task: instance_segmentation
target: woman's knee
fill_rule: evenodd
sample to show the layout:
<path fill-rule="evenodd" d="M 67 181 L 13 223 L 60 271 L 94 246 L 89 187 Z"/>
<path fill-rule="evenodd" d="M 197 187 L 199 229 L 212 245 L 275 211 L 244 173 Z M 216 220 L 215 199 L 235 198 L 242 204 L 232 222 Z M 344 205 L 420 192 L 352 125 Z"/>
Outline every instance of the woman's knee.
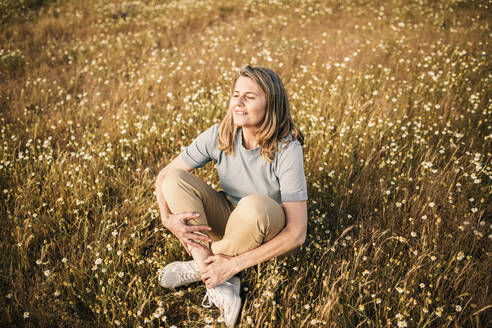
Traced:
<path fill-rule="evenodd" d="M 212 249 L 214 253 L 217 251 L 221 254 L 233 254 L 237 255 L 257 247 L 263 243 L 271 239 L 281 231 L 285 224 L 285 215 L 282 206 L 274 200 L 264 195 L 252 194 L 241 199 L 231 214 L 226 228 L 226 232 L 223 239 L 212 245 Z"/>
<path fill-rule="evenodd" d="M 248 217 L 263 217 L 267 215 L 267 201 L 268 197 L 263 195 L 255 194 L 251 194 L 240 199 L 237 205 L 236 209 L 241 211 L 241 212 L 249 214 Z"/>
<path fill-rule="evenodd" d="M 252 194 L 242 198 L 238 203 L 236 208 L 242 215 L 244 220 L 251 220 L 260 226 L 267 227 L 273 223 L 270 221 L 281 221 L 283 225 L 285 220 L 283 210 L 281 206 L 274 200 L 266 196 L 258 194 Z"/>
<path fill-rule="evenodd" d="M 176 190 L 182 183 L 181 183 L 190 173 L 185 170 L 181 169 L 174 169 L 170 171 L 161 179 L 159 179 L 160 181 L 160 185 L 158 186 L 163 194 L 164 195 L 171 193 L 174 193 Z"/>

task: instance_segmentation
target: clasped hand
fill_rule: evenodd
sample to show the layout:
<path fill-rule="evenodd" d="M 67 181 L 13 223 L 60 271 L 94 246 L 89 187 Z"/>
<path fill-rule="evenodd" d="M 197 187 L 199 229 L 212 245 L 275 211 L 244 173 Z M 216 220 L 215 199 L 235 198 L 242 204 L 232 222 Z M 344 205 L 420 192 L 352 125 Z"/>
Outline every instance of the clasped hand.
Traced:
<path fill-rule="evenodd" d="M 211 239 L 207 236 L 199 232 L 206 231 L 210 231 L 211 227 L 203 225 L 204 226 L 196 226 L 188 225 L 187 221 L 198 218 L 200 214 L 196 213 L 180 213 L 178 214 L 169 214 L 166 218 L 162 220 L 163 225 L 175 235 L 181 243 L 189 255 L 192 255 L 189 250 L 189 246 L 195 247 L 201 249 L 207 250 L 209 249 L 198 242 L 203 241 L 211 242 Z M 224 255 L 210 255 L 204 262 L 206 266 L 204 270 L 201 273 L 201 277 L 208 288 L 213 288 L 226 281 L 239 272 L 239 271 L 233 257 Z"/>
<path fill-rule="evenodd" d="M 201 231 L 210 231 L 212 227 L 206 226 L 197 226 L 187 225 L 187 221 L 193 219 L 197 219 L 200 215 L 197 213 L 180 213 L 178 214 L 169 214 L 164 221 L 162 220 L 163 225 L 175 235 L 181 243 L 189 255 L 191 255 L 189 248 L 189 246 L 205 249 L 206 247 L 197 242 L 200 241 L 204 241 L 211 242 L 210 238 L 204 234 L 198 233 Z"/>
<path fill-rule="evenodd" d="M 238 273 L 237 266 L 235 262 L 235 257 L 228 256 L 218 254 L 220 255 L 212 255 L 207 258 L 204 262 L 206 266 L 204 270 L 201 273 L 201 277 L 205 284 L 207 288 L 213 288 L 229 279 L 237 273 Z"/>

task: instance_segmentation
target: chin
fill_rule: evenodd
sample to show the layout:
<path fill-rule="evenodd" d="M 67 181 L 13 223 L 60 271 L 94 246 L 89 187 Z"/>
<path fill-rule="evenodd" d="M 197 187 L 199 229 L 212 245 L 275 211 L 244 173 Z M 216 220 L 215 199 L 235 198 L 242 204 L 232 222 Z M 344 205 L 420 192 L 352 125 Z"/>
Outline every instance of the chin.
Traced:
<path fill-rule="evenodd" d="M 245 122 L 239 119 L 240 120 L 236 119 L 233 119 L 233 122 L 235 126 L 239 127 L 243 127 L 245 124 Z"/>

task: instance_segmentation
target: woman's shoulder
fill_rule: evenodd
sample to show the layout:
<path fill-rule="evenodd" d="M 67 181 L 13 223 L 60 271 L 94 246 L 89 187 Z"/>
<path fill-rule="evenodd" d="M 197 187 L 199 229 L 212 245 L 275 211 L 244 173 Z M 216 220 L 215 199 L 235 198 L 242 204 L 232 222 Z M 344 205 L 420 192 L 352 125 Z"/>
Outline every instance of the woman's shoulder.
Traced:
<path fill-rule="evenodd" d="M 285 137 L 279 142 L 278 143 L 278 153 L 281 153 L 288 150 L 294 150 L 292 149 L 302 148 L 302 144 L 300 143 L 298 139 L 294 139 L 290 133 L 289 135 Z"/>
<path fill-rule="evenodd" d="M 207 138 L 216 139 L 218 135 L 219 131 L 219 123 L 217 123 L 213 125 L 204 130 L 201 134 L 202 136 Z"/>
<path fill-rule="evenodd" d="M 210 151 L 215 148 L 217 144 L 218 134 L 218 124 L 215 124 L 201 131 L 197 137 L 193 140 L 192 144 L 201 149 L 206 148 L 210 150 Z"/>
<path fill-rule="evenodd" d="M 273 164 L 274 171 L 277 177 L 279 177 L 286 172 L 293 168 L 302 167 L 303 165 L 303 156 L 302 145 L 299 140 L 293 138 L 290 136 L 285 138 L 280 142 L 278 144 L 278 152 L 276 153 L 275 160 Z"/>
<path fill-rule="evenodd" d="M 208 130 L 215 132 L 213 133 L 218 133 L 219 129 L 219 123 L 216 123 L 214 124 L 207 129 Z"/>
<path fill-rule="evenodd" d="M 278 143 L 278 150 L 275 157 L 275 161 L 274 166 L 278 168 L 279 166 L 286 165 L 291 165 L 287 163 L 290 163 L 299 161 L 302 162 L 303 160 L 303 156 L 302 145 L 299 140 L 295 139 L 290 135 L 284 138 L 281 142 Z"/>

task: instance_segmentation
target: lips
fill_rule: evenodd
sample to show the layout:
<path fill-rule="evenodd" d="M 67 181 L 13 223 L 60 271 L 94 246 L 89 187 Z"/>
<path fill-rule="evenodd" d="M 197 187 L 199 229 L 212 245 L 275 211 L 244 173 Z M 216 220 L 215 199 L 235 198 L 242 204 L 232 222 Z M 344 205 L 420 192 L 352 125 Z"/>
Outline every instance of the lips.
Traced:
<path fill-rule="evenodd" d="M 247 112 L 246 112 L 242 110 L 236 110 L 233 112 L 237 115 L 247 115 Z"/>

